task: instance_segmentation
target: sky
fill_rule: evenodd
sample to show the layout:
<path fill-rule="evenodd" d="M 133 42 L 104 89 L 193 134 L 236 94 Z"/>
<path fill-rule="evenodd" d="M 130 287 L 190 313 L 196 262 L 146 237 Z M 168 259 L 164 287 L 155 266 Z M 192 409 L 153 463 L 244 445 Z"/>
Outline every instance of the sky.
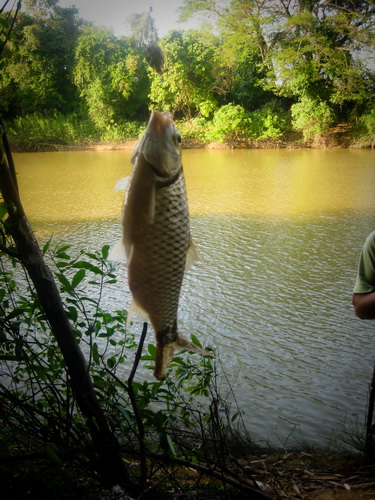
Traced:
<path fill-rule="evenodd" d="M 158 33 L 159 37 L 163 37 L 172 29 L 181 30 L 200 27 L 198 19 L 192 21 L 181 23 L 177 23 L 178 14 L 177 10 L 182 4 L 182 0 L 60 0 L 58 4 L 62 7 L 69 7 L 73 5 L 78 8 L 80 17 L 99 26 L 112 27 L 116 36 L 129 34 L 128 24 L 126 22 L 126 17 L 133 13 L 148 12 L 151 6 L 153 9 L 153 15 Z"/>

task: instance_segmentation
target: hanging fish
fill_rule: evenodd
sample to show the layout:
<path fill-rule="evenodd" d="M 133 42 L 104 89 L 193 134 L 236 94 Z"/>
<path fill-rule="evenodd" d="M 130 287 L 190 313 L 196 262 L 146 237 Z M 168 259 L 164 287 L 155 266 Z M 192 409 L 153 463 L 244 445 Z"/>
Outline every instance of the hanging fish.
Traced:
<path fill-rule="evenodd" d="M 177 313 L 180 293 L 184 272 L 199 256 L 190 234 L 188 204 L 181 158 L 181 136 L 175 128 L 171 113 L 153 111 L 146 130 L 135 149 L 132 158 L 133 169 L 129 180 L 123 208 L 123 238 L 111 253 L 110 259 L 118 260 L 119 252 L 125 254 L 128 270 L 128 282 L 133 300 L 129 315 L 138 309 L 146 313 L 153 327 L 156 338 L 156 363 L 154 375 L 159 380 L 165 379 L 165 371 L 177 349 L 188 349 L 204 354 L 210 354 L 192 343 L 180 334 L 177 325 Z"/>
<path fill-rule="evenodd" d="M 144 54 L 147 62 L 153 69 L 159 73 L 161 73 L 163 69 L 164 61 L 164 55 L 161 49 L 156 42 L 151 42 L 144 50 Z"/>

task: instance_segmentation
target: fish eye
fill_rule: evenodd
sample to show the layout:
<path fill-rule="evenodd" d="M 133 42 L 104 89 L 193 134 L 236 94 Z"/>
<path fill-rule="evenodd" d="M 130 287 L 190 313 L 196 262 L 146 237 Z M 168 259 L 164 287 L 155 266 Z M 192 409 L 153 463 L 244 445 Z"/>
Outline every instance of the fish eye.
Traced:
<path fill-rule="evenodd" d="M 179 144 L 183 143 L 182 142 L 182 138 L 180 134 L 176 134 L 175 139 L 175 141 Z"/>

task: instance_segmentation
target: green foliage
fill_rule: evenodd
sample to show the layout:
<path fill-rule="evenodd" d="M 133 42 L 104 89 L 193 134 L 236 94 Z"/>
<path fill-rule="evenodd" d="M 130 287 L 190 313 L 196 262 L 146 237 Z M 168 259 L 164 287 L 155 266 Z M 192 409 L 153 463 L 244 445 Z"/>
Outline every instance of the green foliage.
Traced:
<path fill-rule="evenodd" d="M 72 145 L 89 140 L 98 140 L 100 136 L 93 123 L 88 120 L 83 120 L 75 115 L 64 116 L 56 111 L 52 116 L 41 115 L 36 113 L 29 115 L 21 116 L 11 121 L 7 122 L 7 130 L 9 138 L 14 145 L 21 145 L 27 148 L 39 149 L 48 145 Z"/>
<path fill-rule="evenodd" d="M 9 139 L 15 148 L 31 150 L 36 150 L 44 148 L 57 148 L 64 145 L 80 145 L 95 142 L 114 142 L 137 139 L 144 127 L 143 123 L 132 121 L 127 122 L 123 121 L 108 123 L 104 128 L 99 128 L 92 120 L 83 118 L 74 114 L 66 116 L 56 112 L 51 116 L 41 115 L 36 113 L 17 118 L 11 121 L 7 121 L 7 131 Z"/>
<path fill-rule="evenodd" d="M 185 0 L 180 14 L 185 18 L 200 12 L 215 25 L 196 31 L 172 31 L 158 42 L 166 57 L 165 70 L 160 75 L 146 65 L 143 51 L 144 45 L 158 37 L 151 13 L 136 14 L 130 17 L 132 36 L 118 38 L 110 31 L 84 22 L 78 17 L 76 8 L 60 8 L 57 1 L 26 1 L 26 11 L 19 14 L 11 37 L 2 53 L 0 80 L 0 102 L 2 114 L 8 120 L 35 114 L 52 116 L 58 113 L 65 116 L 78 115 L 83 122 L 81 133 L 87 132 L 86 141 L 96 140 L 117 141 L 130 135 L 129 124 L 146 121 L 150 109 L 169 110 L 175 113 L 175 118 L 182 119 L 188 136 L 203 142 L 213 140 L 228 142 L 277 138 L 288 128 L 284 112 L 296 101 L 302 103 L 305 98 L 329 106 L 336 121 L 360 120 L 361 115 L 371 104 L 375 89 L 375 74 L 362 55 L 373 50 L 372 26 L 374 13 L 370 1 L 340 3 L 291 0 L 287 5 L 275 0 L 264 2 L 244 0 L 219 1 Z M 236 123 L 227 130 L 222 120 L 229 112 L 227 108 L 215 118 L 220 106 L 240 105 L 246 113 L 246 118 L 239 109 L 234 118 Z M 42 130 L 35 119 L 36 132 L 30 130 L 30 137 L 38 136 L 36 147 L 51 140 L 39 137 Z M 7 19 L 0 17 L 4 26 L 3 39 L 12 21 L 12 15 Z M 75 141 L 80 134 L 68 130 L 66 137 Z M 326 123 L 327 113 L 321 109 L 319 113 Z M 34 141 L 23 135 L 22 142 Z M 208 124 L 207 138 L 203 127 Z M 317 135 L 326 128 L 323 124 Z"/>
<path fill-rule="evenodd" d="M 205 142 L 205 139 L 207 128 L 210 122 L 206 119 L 202 117 L 196 117 L 190 120 L 184 120 L 176 121 L 176 126 L 179 131 L 185 140 L 187 138 L 191 139 L 195 139 L 203 143 Z"/>
<path fill-rule="evenodd" d="M 52 240 L 48 240 L 42 250 L 54 274 L 70 320 L 84 355 L 101 405 L 113 430 L 124 445 L 138 448 L 140 431 L 145 446 L 152 451 L 182 456 L 191 460 L 216 459 L 212 440 L 220 434 L 227 441 L 234 427 L 230 420 L 239 412 L 233 412 L 230 388 L 224 398 L 218 391 L 218 376 L 214 359 L 208 356 L 178 354 L 170 365 L 166 382 L 149 381 L 140 375 L 132 382 L 124 380 L 124 374 L 132 362 L 136 346 L 135 337 L 125 328 L 127 313 L 121 310 L 108 311 L 102 308 L 101 300 L 117 282 L 111 265 L 108 261 L 108 246 L 104 246 L 100 252 L 81 252 L 75 257 L 70 256 L 69 244 L 52 248 Z M 1 407 L 7 417 L 0 431 L 0 442 L 8 454 L 37 451 L 49 447 L 51 455 L 58 461 L 61 453 L 74 447 L 82 448 L 87 432 L 84 421 L 77 410 L 70 388 L 65 364 L 39 303 L 38 296 L 17 260 L 2 253 L 0 257 L 0 383 Z M 141 357 L 146 369 L 154 370 L 156 350 L 151 343 Z M 130 383 L 135 397 L 135 403 L 130 400 Z M 17 428 L 17 438 L 10 432 Z M 191 341 L 200 344 L 195 336 Z"/>
<path fill-rule="evenodd" d="M 334 119 L 332 111 L 326 102 L 317 101 L 307 97 L 302 97 L 300 101 L 291 107 L 292 120 L 292 124 L 295 129 L 302 132 L 305 140 L 317 139 L 325 133 L 326 133 L 329 128 L 332 124 Z"/>
<path fill-rule="evenodd" d="M 258 93 L 256 104 L 252 100 L 252 86 L 255 90 L 259 85 L 277 95 L 296 98 L 306 97 L 335 105 L 340 113 L 345 108 L 349 113 L 355 104 L 369 102 L 374 91 L 374 84 L 369 84 L 368 71 L 356 56 L 359 50 L 366 50 L 371 53 L 373 46 L 373 3 L 369 1 L 357 2 L 320 2 L 316 0 L 305 2 L 295 0 L 285 3 L 274 0 L 263 2 L 243 0 L 232 0 L 228 5 L 218 0 L 207 2 L 199 0 L 184 0 L 181 18 L 188 19 L 193 13 L 202 12 L 216 21 L 223 42 L 220 48 L 228 62 L 227 76 L 229 80 L 226 90 L 234 102 L 255 109 L 263 105 L 258 99 L 267 98 L 265 94 Z"/>
<path fill-rule="evenodd" d="M 355 145 L 358 147 L 374 147 L 375 143 L 375 107 L 371 107 L 364 112 L 358 121 L 353 119 L 354 125 L 358 131 L 358 135 L 356 139 Z"/>
<path fill-rule="evenodd" d="M 206 139 L 213 141 L 217 141 L 222 143 L 227 142 L 232 145 L 237 142 L 245 139 L 249 130 L 250 122 L 249 115 L 242 106 L 231 104 L 223 106 L 216 112 L 212 121 L 212 125 L 206 134 Z"/>
<path fill-rule="evenodd" d="M 142 72 L 142 63 L 139 55 L 131 48 L 130 43 L 125 40 L 118 40 L 110 31 L 90 26 L 83 30 L 77 42 L 75 57 L 74 80 L 87 106 L 88 114 L 100 130 L 104 130 L 110 124 L 123 119 L 133 117 L 140 107 L 139 96 L 145 98 L 148 86 L 144 68 Z"/>
<path fill-rule="evenodd" d="M 374 138 L 375 136 L 375 107 L 373 107 L 370 111 L 362 115 L 361 119 L 360 121 L 363 125 L 369 137 Z"/>
<path fill-rule="evenodd" d="M 208 118 L 218 107 L 213 91 L 215 78 L 214 71 L 215 54 L 213 44 L 201 39 L 199 33 L 191 32 L 182 32 L 172 31 L 159 43 L 166 57 L 165 71 L 161 77 L 150 69 L 149 73 L 152 80 L 150 96 L 153 106 L 159 109 L 168 109 L 174 112 L 179 112 L 184 118 L 191 118 L 198 114 Z"/>
<path fill-rule="evenodd" d="M 259 109 L 250 113 L 249 116 L 251 122 L 249 134 L 250 137 L 256 140 L 275 139 L 281 136 L 287 128 L 287 114 L 280 106 L 277 101 L 271 101 Z"/>
<path fill-rule="evenodd" d="M 282 135 L 287 123 L 286 113 L 282 109 L 278 109 L 276 103 L 269 103 L 258 110 L 251 112 L 247 112 L 241 105 L 230 104 L 223 106 L 216 112 L 212 121 L 208 126 L 205 136 L 208 141 L 217 141 L 221 143 L 226 143 L 233 146 L 242 142 L 252 140 L 259 140 L 274 139 Z"/>
<path fill-rule="evenodd" d="M 48 10 L 40 12 L 34 9 L 34 16 L 24 13 L 18 15 L 11 38 L 4 51 L 4 69 L 1 73 L 0 80 L 0 92 L 3 111 L 7 112 L 10 117 L 23 112 L 33 112 L 37 110 L 63 110 L 68 111 L 77 98 L 77 94 L 70 77 L 73 64 L 74 49 L 79 30 L 80 22 L 77 16 L 78 11 L 74 8 L 63 9 L 53 4 Z"/>

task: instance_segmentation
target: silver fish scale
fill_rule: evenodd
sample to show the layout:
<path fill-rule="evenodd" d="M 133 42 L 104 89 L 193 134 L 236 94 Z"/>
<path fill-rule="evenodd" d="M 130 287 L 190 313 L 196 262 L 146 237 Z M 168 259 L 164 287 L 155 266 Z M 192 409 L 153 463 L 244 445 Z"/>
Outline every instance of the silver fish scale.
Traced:
<path fill-rule="evenodd" d="M 190 243 L 189 217 L 187 199 L 183 173 L 171 186 L 158 188 L 156 192 L 155 223 L 147 225 L 138 243 L 143 255 L 142 262 L 137 259 L 137 265 L 130 265 L 131 275 L 130 288 L 137 303 L 147 312 L 156 334 L 163 331 L 163 341 L 168 343 L 177 339 L 177 313 L 180 291 L 185 268 L 187 251 Z"/>

